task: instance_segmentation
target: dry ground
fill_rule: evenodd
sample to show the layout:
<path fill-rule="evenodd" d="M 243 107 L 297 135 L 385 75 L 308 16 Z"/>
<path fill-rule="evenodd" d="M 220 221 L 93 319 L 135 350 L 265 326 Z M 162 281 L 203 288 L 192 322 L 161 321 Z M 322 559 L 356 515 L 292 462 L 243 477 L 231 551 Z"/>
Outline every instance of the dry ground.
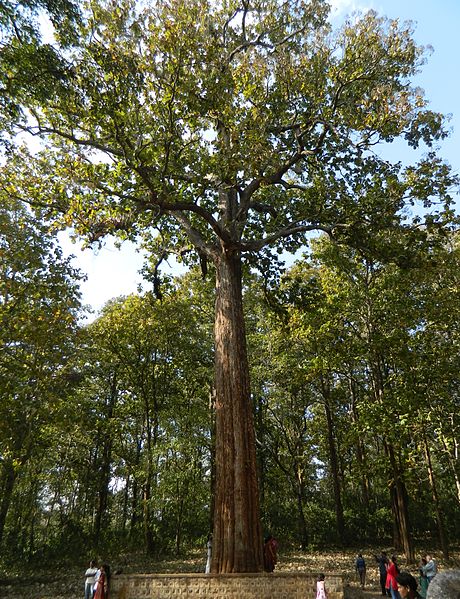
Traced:
<path fill-rule="evenodd" d="M 362 591 L 359 586 L 354 570 L 354 561 L 357 553 L 356 549 L 314 551 L 308 552 L 284 551 L 281 545 L 276 571 L 284 571 L 325 572 L 327 585 L 327 572 L 339 572 L 344 576 L 345 588 L 344 599 L 382 599 L 378 583 L 378 571 L 373 555 L 379 552 L 380 548 L 360 548 L 366 560 L 368 571 L 366 588 Z M 88 564 L 82 563 L 65 569 L 61 568 L 31 573 L 26 576 L 9 576 L 0 571 L 0 599 L 80 599 L 83 595 L 83 574 Z M 176 559 L 152 561 L 140 555 L 122 555 L 110 560 L 113 570 L 121 570 L 127 573 L 133 572 L 154 573 L 183 572 L 203 572 L 206 559 L 206 551 L 204 547 L 202 552 L 197 552 L 185 559 Z M 432 551 L 441 569 L 460 567 L 460 550 L 456 549 L 452 554 L 452 558 L 447 564 L 436 551 Z M 401 565 L 416 574 L 416 564 L 409 566 Z M 393 549 L 382 547 L 390 553 Z"/>

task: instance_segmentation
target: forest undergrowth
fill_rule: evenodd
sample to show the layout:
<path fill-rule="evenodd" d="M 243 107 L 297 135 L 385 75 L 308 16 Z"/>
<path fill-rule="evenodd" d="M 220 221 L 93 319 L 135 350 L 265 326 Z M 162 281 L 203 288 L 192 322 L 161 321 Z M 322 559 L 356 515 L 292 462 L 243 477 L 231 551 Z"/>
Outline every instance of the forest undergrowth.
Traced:
<path fill-rule="evenodd" d="M 327 578 L 328 573 L 339 573 L 343 575 L 345 588 L 344 599 L 381 599 L 378 583 L 378 571 L 374 556 L 382 549 L 391 554 L 392 548 L 370 546 L 359 548 L 366 560 L 367 568 L 367 582 L 364 591 L 360 589 L 354 569 L 354 562 L 358 551 L 357 548 L 312 550 L 308 551 L 284 551 L 281 545 L 279 553 L 279 559 L 275 572 L 290 572 L 297 571 L 317 573 L 324 572 Z M 54 566 L 49 562 L 41 567 L 21 566 L 17 563 L 14 567 L 0 567 L 0 599 L 79 599 L 83 596 L 84 574 L 87 564 L 83 562 L 65 566 Z M 203 572 L 206 560 L 206 549 L 195 550 L 182 558 L 151 559 L 140 553 L 122 554 L 107 559 L 114 573 L 199 573 Z M 450 561 L 443 560 L 441 554 L 426 547 L 417 551 L 417 556 L 430 550 L 437 561 L 440 570 L 460 567 L 460 547 L 452 548 Z M 417 575 L 417 564 L 406 565 L 401 559 L 401 569 L 406 569 Z"/>

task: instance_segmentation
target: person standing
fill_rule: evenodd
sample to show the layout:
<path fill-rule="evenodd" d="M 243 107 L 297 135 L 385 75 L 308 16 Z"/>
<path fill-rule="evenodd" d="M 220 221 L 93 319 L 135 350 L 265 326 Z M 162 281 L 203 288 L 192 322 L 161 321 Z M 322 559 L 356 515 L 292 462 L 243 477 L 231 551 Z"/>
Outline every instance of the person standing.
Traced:
<path fill-rule="evenodd" d="M 417 590 L 417 583 L 415 578 L 408 572 L 402 572 L 397 575 L 396 579 L 398 587 L 398 591 L 402 599 L 420 599 L 420 596 Z"/>
<path fill-rule="evenodd" d="M 269 572 L 273 572 L 275 568 L 277 561 L 277 552 L 278 544 L 272 535 L 266 537 L 263 550 L 264 566 L 265 571 Z"/>
<path fill-rule="evenodd" d="M 109 599 L 110 577 L 110 567 L 107 563 L 100 566 L 100 575 L 96 586 L 96 590 L 94 595 L 94 599 Z"/>
<path fill-rule="evenodd" d="M 364 589 L 366 576 L 366 564 L 364 559 L 362 555 L 362 553 L 359 553 L 356 560 L 355 565 L 356 572 L 357 572 L 359 577 L 361 588 Z"/>
<path fill-rule="evenodd" d="M 419 574 L 420 594 L 422 598 L 423 599 L 427 598 L 426 597 L 428 586 L 428 581 L 427 577 L 425 573 L 425 568 L 427 564 L 427 561 L 425 557 L 422 557 L 421 560 L 419 570 Z"/>
<path fill-rule="evenodd" d="M 386 552 L 382 551 L 381 552 L 380 556 L 374 555 L 374 557 L 378 565 L 379 573 L 379 578 L 382 596 L 391 596 L 390 591 L 387 592 L 386 585 L 388 558 Z"/>
<path fill-rule="evenodd" d="M 437 573 L 437 566 L 436 562 L 432 557 L 432 556 L 427 554 L 425 557 L 426 561 L 426 565 L 424 567 L 424 573 L 427 579 L 427 580 L 428 586 L 432 580 Z"/>
<path fill-rule="evenodd" d="M 205 568 L 205 574 L 209 574 L 211 570 L 212 547 L 212 540 L 213 536 L 212 533 L 209 533 L 207 539 L 206 548 L 207 546 L 207 560 Z"/>
<path fill-rule="evenodd" d="M 316 599 L 328 599 L 328 594 L 325 585 L 325 575 L 320 573 L 317 582 L 317 588 Z"/>
<path fill-rule="evenodd" d="M 386 589 L 389 589 L 392 599 L 401 599 L 398 591 L 398 587 L 396 578 L 399 573 L 396 556 L 393 554 L 389 560 L 387 571 L 386 585 Z"/>
<path fill-rule="evenodd" d="M 97 572 L 98 568 L 97 568 L 95 560 L 91 560 L 89 564 L 89 568 L 85 572 L 84 577 L 85 575 L 85 599 L 92 599 L 93 595 L 93 590 L 95 582 L 95 576 Z"/>

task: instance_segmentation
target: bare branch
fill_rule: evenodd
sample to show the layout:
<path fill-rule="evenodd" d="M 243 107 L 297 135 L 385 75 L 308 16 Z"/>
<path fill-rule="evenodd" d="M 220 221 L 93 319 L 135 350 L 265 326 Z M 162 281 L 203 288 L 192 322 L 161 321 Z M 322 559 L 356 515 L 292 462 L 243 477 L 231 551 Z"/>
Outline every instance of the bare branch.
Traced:
<path fill-rule="evenodd" d="M 36 136 L 53 134 L 72 142 L 76 145 L 94 148 L 105 153 L 120 157 L 124 157 L 124 153 L 118 149 L 104 144 L 99 141 L 90 138 L 84 139 L 80 139 L 73 134 L 62 131 L 53 127 L 44 127 L 39 124 L 36 126 L 28 126 L 18 125 L 18 128 L 22 131 L 31 134 L 32 136 Z"/>
<path fill-rule="evenodd" d="M 332 236 L 333 227 L 328 227 L 315 223 L 308 225 L 303 225 L 296 221 L 297 222 L 290 223 L 276 232 L 262 239 L 250 241 L 242 241 L 239 248 L 243 251 L 258 251 L 264 247 L 271 244 L 277 240 L 289 237 L 293 235 L 310 231 L 321 231 L 325 232 L 329 235 Z"/>
<path fill-rule="evenodd" d="M 231 62 L 235 56 L 251 47 L 259 46 L 275 52 L 277 48 L 282 46 L 296 36 L 303 33 L 307 29 L 307 25 L 302 27 L 285 36 L 283 39 L 278 42 L 263 42 L 262 39 L 270 32 L 266 31 L 262 31 L 254 40 L 245 41 L 234 49 L 228 56 L 227 61 Z"/>
<path fill-rule="evenodd" d="M 262 38 L 266 35 L 267 32 L 261 32 L 254 40 L 246 41 L 241 44 L 234 49 L 229 55 L 226 62 L 230 63 L 236 55 L 245 50 L 251 47 L 259 46 L 268 49 L 273 49 L 273 45 L 268 43 L 262 42 Z"/>

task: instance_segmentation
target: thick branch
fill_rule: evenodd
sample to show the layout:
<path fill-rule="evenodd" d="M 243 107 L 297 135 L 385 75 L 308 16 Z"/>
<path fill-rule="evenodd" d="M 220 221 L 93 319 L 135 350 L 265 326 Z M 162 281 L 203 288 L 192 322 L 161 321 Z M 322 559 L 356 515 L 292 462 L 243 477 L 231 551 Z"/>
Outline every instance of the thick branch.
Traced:
<path fill-rule="evenodd" d="M 181 210 L 177 212 L 173 212 L 172 214 L 182 227 L 185 232 L 192 243 L 197 249 L 200 252 L 208 256 L 214 260 L 216 251 L 213 247 L 206 243 L 202 235 L 197 229 L 193 227 L 189 220 L 186 216 Z"/>
<path fill-rule="evenodd" d="M 218 238 L 227 243 L 231 243 L 231 239 L 229 235 L 217 222 L 209 212 L 197 204 L 186 202 L 166 202 L 159 200 L 154 200 L 151 202 L 158 206 L 163 213 L 166 212 L 173 213 L 177 219 L 177 212 L 192 212 L 202 217 L 211 227 Z"/>

